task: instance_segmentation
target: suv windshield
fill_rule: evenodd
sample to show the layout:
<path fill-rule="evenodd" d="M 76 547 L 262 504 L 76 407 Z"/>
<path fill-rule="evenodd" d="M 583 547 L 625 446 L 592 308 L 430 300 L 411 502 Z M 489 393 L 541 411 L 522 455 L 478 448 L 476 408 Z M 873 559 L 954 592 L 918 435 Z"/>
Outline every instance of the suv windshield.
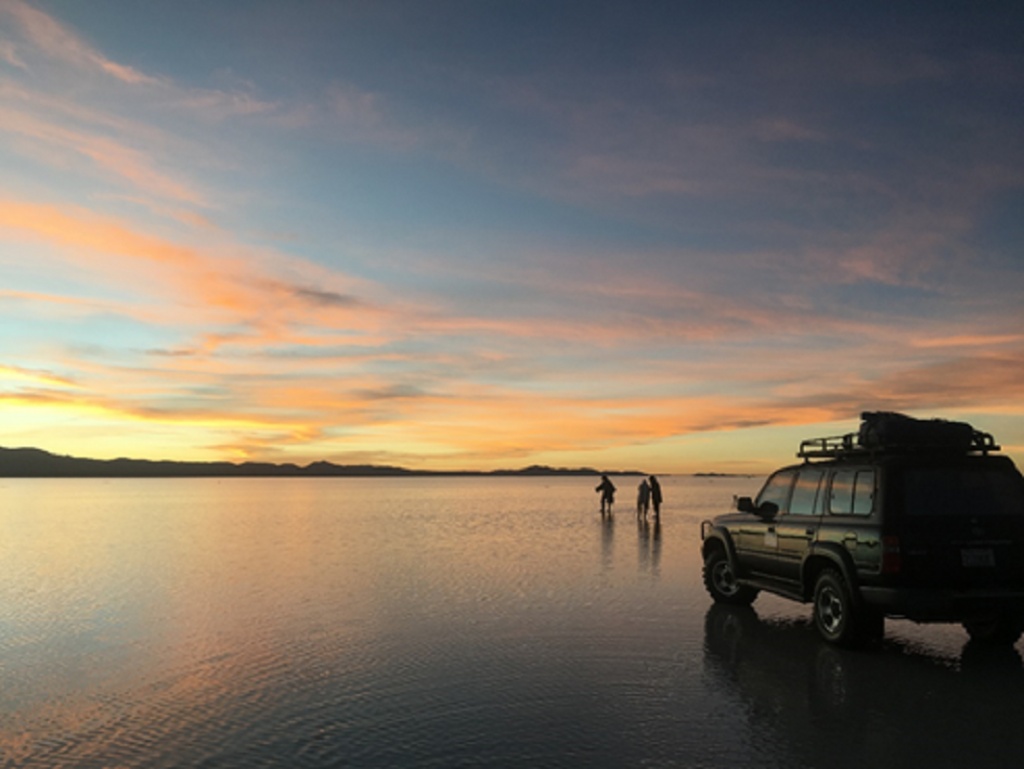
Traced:
<path fill-rule="evenodd" d="M 757 497 L 756 505 L 760 506 L 766 503 L 772 503 L 776 505 L 780 513 L 787 513 L 789 496 L 795 474 L 795 470 L 787 470 L 776 473 L 769 479 Z"/>
<path fill-rule="evenodd" d="M 911 515 L 1024 515 L 1024 485 L 1019 478 L 1007 473 L 988 470 L 964 468 L 916 468 L 906 472 L 904 509 Z"/>

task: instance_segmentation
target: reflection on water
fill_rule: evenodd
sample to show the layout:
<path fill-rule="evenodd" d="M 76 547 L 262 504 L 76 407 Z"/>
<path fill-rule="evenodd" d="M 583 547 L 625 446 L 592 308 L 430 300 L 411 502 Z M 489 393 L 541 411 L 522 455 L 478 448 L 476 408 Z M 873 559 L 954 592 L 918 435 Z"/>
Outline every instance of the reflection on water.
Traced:
<path fill-rule="evenodd" d="M 657 578 L 659 571 L 661 544 L 661 526 L 660 521 L 652 521 L 638 517 L 637 521 L 638 539 L 638 559 L 640 570 L 651 574 Z"/>
<path fill-rule="evenodd" d="M 897 766 L 924 755 L 933 766 L 961 765 L 969 754 L 996 767 L 994 741 L 1020 710 L 1021 661 L 1015 653 L 993 660 L 964 647 L 963 631 L 925 629 L 892 622 L 884 648 L 860 656 L 823 646 L 806 622 L 807 608 L 762 596 L 751 613 L 711 610 L 700 582 L 698 521 L 727 507 L 733 494 L 754 492 L 760 479 L 664 478 L 666 502 L 660 525 L 636 520 L 631 510 L 602 521 L 588 479 L 273 479 L 0 481 L 0 764 L 48 767 L 458 766 Z M 1001 743 L 1015 748 L 1018 737 L 1008 731 Z"/>
<path fill-rule="evenodd" d="M 754 610 L 712 605 L 707 611 L 705 622 L 707 668 L 720 688 L 736 696 L 748 725 L 771 738 L 774 750 L 784 749 L 789 765 L 852 767 L 879 766 L 1018 766 L 1024 741 L 1018 722 L 1024 709 L 1024 671 L 1016 649 L 993 650 L 967 643 L 954 664 L 912 651 L 899 641 L 887 640 L 882 649 L 868 653 L 840 649 L 822 642 L 807 622 L 762 621 Z"/>

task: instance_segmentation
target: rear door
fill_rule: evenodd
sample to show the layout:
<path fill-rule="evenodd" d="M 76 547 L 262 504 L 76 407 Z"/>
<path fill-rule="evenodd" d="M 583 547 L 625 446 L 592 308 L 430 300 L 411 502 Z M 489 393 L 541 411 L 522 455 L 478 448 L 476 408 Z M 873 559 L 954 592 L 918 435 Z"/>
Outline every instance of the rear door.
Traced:
<path fill-rule="evenodd" d="M 846 550 L 859 573 L 866 574 L 878 574 L 882 564 L 882 542 L 879 524 L 879 496 L 877 492 L 880 481 L 877 469 L 869 466 L 848 466 L 836 468 L 827 484 L 824 507 L 827 520 L 819 531 L 819 541 L 828 541 L 840 545 Z"/>
<path fill-rule="evenodd" d="M 915 585 L 953 588 L 992 587 L 1024 587 L 1024 481 L 1012 465 L 968 460 L 959 464 L 905 467 L 899 491 L 902 510 L 899 530 L 903 578 Z"/>

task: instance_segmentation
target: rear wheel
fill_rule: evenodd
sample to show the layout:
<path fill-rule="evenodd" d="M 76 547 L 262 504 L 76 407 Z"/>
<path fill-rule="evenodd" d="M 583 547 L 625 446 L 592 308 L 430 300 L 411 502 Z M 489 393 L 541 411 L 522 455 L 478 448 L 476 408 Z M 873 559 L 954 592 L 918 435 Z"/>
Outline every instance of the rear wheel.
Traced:
<path fill-rule="evenodd" d="M 862 645 L 867 640 L 881 637 L 884 632 L 884 616 L 880 613 L 856 605 L 846 583 L 840 574 L 832 569 L 826 569 L 819 574 L 815 587 L 813 615 L 814 623 L 820 634 L 826 641 L 840 646 L 853 647 Z"/>
<path fill-rule="evenodd" d="M 1024 632 L 1024 622 L 1022 618 L 1010 616 L 994 616 L 986 618 L 975 619 L 963 622 L 963 626 L 973 642 L 978 642 L 996 645 L 1012 645 L 1016 643 Z"/>
<path fill-rule="evenodd" d="M 725 552 L 719 547 L 714 547 L 705 557 L 703 573 L 703 581 L 708 592 L 716 602 L 742 606 L 750 605 L 759 593 L 756 589 L 738 583 L 734 569 Z"/>

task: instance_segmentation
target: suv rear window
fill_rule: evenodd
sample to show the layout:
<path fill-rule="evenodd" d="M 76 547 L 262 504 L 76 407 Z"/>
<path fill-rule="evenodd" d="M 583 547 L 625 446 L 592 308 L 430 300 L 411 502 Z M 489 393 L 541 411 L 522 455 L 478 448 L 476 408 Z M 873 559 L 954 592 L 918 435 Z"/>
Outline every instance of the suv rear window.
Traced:
<path fill-rule="evenodd" d="M 906 471 L 904 509 L 911 515 L 1024 515 L 1024 486 L 1020 479 L 1008 473 L 966 468 L 919 468 Z"/>

